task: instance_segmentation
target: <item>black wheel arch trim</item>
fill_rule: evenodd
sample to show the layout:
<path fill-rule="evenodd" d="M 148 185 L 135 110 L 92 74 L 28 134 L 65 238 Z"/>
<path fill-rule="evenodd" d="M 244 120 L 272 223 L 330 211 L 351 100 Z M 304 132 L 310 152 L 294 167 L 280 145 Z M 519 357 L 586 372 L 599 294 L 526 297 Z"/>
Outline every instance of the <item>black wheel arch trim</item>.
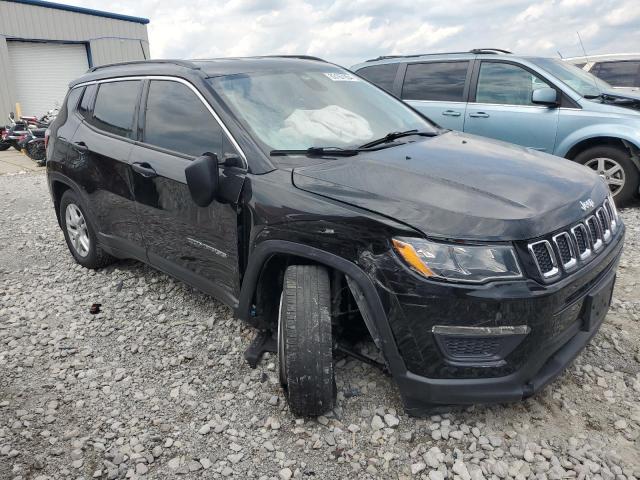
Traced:
<path fill-rule="evenodd" d="M 262 269 L 270 257 L 277 254 L 293 255 L 317 262 L 340 271 L 347 276 L 349 283 L 357 285 L 356 301 L 361 294 L 359 305 L 367 309 L 362 314 L 373 340 L 382 350 L 390 371 L 394 377 L 405 374 L 407 370 L 405 363 L 399 352 L 383 306 L 372 281 L 368 275 L 353 262 L 332 253 L 311 246 L 283 240 L 265 240 L 256 246 L 250 254 L 249 263 L 243 277 L 239 301 L 234 313 L 239 319 L 251 322 L 251 311 L 255 292 L 257 288 Z"/>

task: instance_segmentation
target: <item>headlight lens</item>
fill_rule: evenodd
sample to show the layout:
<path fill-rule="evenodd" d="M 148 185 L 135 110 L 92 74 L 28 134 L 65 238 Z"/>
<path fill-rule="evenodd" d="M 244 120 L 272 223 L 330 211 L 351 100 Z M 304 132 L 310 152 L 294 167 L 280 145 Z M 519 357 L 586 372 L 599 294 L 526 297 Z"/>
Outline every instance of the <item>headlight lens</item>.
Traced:
<path fill-rule="evenodd" d="M 415 270 L 425 276 L 452 281 L 477 283 L 493 280 L 522 278 L 522 274 L 517 261 L 514 249 L 510 246 L 484 246 L 457 244 L 439 243 L 417 238 L 400 237 L 392 239 L 392 243 L 396 252 Z"/>

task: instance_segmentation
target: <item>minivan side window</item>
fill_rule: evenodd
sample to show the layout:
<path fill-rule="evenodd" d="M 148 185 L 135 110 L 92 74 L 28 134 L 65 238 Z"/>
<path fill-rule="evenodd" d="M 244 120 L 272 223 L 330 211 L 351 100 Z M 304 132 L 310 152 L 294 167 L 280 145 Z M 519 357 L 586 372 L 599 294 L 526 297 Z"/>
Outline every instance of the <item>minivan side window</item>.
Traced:
<path fill-rule="evenodd" d="M 102 83 L 99 85 L 92 116 L 87 122 L 101 130 L 127 138 L 134 138 L 134 132 L 133 126 L 134 114 L 138 102 L 139 90 L 142 83 L 138 80 L 132 81 L 118 81 Z"/>
<path fill-rule="evenodd" d="M 376 65 L 368 67 L 365 67 L 357 71 L 357 74 L 379 87 L 391 93 L 392 93 L 395 79 L 399 64 L 397 63 L 392 63 L 388 64 Z"/>
<path fill-rule="evenodd" d="M 611 62 L 600 62 L 593 65 L 592 72 L 598 77 L 614 86 L 625 87 L 634 87 L 640 85 L 640 61 L 615 61 Z"/>
<path fill-rule="evenodd" d="M 211 152 L 220 155 L 222 148 L 223 130 L 203 103 L 191 89 L 185 85 L 174 81 L 151 80 L 146 104 L 143 142 L 149 144 L 183 154 L 195 157 Z"/>
<path fill-rule="evenodd" d="M 438 62 L 409 64 L 406 71 L 402 93 L 402 99 L 411 100 L 452 101 L 460 102 L 467 101 L 464 97 L 464 91 L 469 61 L 456 61 L 454 62 Z"/>
<path fill-rule="evenodd" d="M 506 63 L 490 62 L 482 62 L 479 73 L 476 96 L 476 103 L 485 103 L 511 105 L 534 105 L 531 100 L 533 90 L 541 88 L 547 88 L 551 86 L 530 72 L 518 66 Z"/>

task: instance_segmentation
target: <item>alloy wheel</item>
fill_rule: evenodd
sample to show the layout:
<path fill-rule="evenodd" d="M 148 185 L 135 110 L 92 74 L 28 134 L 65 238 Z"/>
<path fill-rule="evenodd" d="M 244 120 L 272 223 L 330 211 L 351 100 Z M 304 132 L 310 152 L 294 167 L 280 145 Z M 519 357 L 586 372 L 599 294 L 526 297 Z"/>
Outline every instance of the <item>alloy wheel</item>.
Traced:
<path fill-rule="evenodd" d="M 585 165 L 598 173 L 605 181 L 614 197 L 617 193 L 621 191 L 625 184 L 625 173 L 623 167 L 616 161 L 610 158 L 598 157 L 599 158 L 594 158 L 586 162 Z"/>
<path fill-rule="evenodd" d="M 85 257 L 89 254 L 90 246 L 90 239 L 87 224 L 85 218 L 77 204 L 71 203 L 67 205 L 65 213 L 65 219 L 68 236 L 71 243 L 76 253 L 81 257 Z"/>

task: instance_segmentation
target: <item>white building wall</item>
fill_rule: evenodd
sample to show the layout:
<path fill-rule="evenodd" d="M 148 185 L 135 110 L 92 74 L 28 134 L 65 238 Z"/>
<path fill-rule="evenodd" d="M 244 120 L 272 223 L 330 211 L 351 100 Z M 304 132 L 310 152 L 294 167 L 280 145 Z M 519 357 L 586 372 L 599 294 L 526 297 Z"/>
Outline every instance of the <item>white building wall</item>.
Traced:
<path fill-rule="evenodd" d="M 150 58 L 147 28 L 145 24 L 130 21 L 108 18 L 87 14 L 0 0 L 0 124 L 4 124 L 8 113 L 15 109 L 15 86 L 8 53 L 7 40 L 15 39 L 72 42 L 87 42 L 91 58 L 92 66 L 125 61 L 139 60 Z"/>

